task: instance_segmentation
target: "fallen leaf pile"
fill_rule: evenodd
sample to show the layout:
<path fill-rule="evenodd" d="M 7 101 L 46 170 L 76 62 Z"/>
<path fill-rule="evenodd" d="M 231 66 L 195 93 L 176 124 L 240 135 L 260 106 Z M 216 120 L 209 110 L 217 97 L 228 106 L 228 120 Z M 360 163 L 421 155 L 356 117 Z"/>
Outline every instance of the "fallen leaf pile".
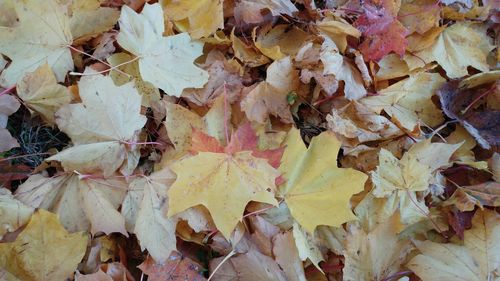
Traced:
<path fill-rule="evenodd" d="M 83 281 L 194 280 L 287 281 L 409 281 L 500 280 L 500 50 L 500 4 L 491 0 L 296 0 L 0 0 L 0 281 Z"/>

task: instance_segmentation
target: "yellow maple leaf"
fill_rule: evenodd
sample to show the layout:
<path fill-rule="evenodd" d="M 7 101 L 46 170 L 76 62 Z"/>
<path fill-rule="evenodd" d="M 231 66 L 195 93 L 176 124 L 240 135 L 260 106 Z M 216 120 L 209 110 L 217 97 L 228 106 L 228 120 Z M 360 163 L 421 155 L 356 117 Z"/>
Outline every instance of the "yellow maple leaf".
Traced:
<path fill-rule="evenodd" d="M 106 7 L 100 7 L 101 1 L 97 0 L 70 0 L 71 4 L 70 9 L 72 13 L 70 20 L 70 29 L 72 34 L 75 39 L 75 44 L 82 43 L 95 36 L 112 28 L 118 20 L 120 13 L 117 9 Z"/>
<path fill-rule="evenodd" d="M 44 210 L 39 210 L 33 214 L 30 221 L 26 227 L 12 243 L 0 243 L 0 266 L 16 277 L 24 281 L 65 280 L 72 278 L 73 274 L 86 251 L 88 238 L 86 233 L 82 232 L 69 234 L 59 222 L 57 215 L 51 213 Z"/>
<path fill-rule="evenodd" d="M 80 179 L 78 174 L 71 174 L 48 178 L 38 174 L 29 177 L 27 181 L 20 185 L 15 194 L 15 198 L 27 205 L 36 208 L 42 208 L 58 214 L 64 227 L 70 231 L 85 231 L 90 230 L 92 234 L 102 231 L 107 234 L 114 232 L 119 232 L 127 236 L 124 219 L 117 210 L 125 195 L 126 188 L 126 184 L 123 180 L 111 179 L 106 180 L 102 179 Z"/>
<path fill-rule="evenodd" d="M 73 62 L 69 47 L 72 43 L 73 39 L 70 29 L 69 19 L 66 7 L 61 5 L 55 0 L 28 0 L 24 1 L 14 1 L 15 10 L 19 18 L 19 24 L 13 27 L 0 28 L 0 53 L 5 55 L 13 61 L 0 75 L 0 85 L 6 88 L 15 85 L 20 78 L 27 72 L 33 71 L 43 64 L 47 62 L 53 70 L 58 81 L 63 81 L 65 76 L 68 71 L 73 69 Z"/>
<path fill-rule="evenodd" d="M 27 107 L 33 112 L 39 113 L 46 122 L 50 124 L 54 124 L 54 114 L 63 105 L 70 103 L 71 99 L 71 95 L 67 88 L 61 85 L 57 84 L 56 78 L 48 64 L 44 64 L 31 73 L 27 73 L 17 84 L 17 93 Z"/>
<path fill-rule="evenodd" d="M 197 39 L 203 37 L 207 37 L 212 34 L 218 29 L 224 27 L 223 6 L 223 1 L 219 0 L 216 1 L 212 0 L 186 0 L 182 1 L 168 0 L 163 0 L 160 2 L 168 18 L 174 21 L 174 23 L 179 30 L 183 32 L 189 32 L 192 37 Z"/>
<path fill-rule="evenodd" d="M 109 176 L 121 167 L 124 174 L 130 174 L 135 168 L 139 159 L 136 145 L 131 149 L 127 148 L 128 144 L 136 139 L 137 131 L 141 129 L 146 122 L 146 117 L 140 114 L 141 106 L 141 98 L 131 82 L 118 87 L 113 82 L 110 77 L 101 75 L 88 68 L 83 74 L 87 74 L 78 82 L 82 103 L 65 105 L 56 114 L 56 122 L 60 130 L 66 133 L 72 139 L 74 146 L 66 149 L 47 159 L 47 161 L 59 161 L 67 172 L 75 170 L 84 173 L 103 172 L 105 176 Z"/>
<path fill-rule="evenodd" d="M 286 148 L 282 160 L 280 170 L 286 180 L 285 184 L 281 185 L 279 190 L 290 210 L 292 215 L 305 230 L 312 233 L 318 225 L 338 226 L 348 221 L 356 219 L 350 208 L 350 199 L 352 195 L 361 191 L 367 178 L 364 173 L 351 169 L 337 168 L 337 155 L 341 145 L 332 132 L 325 132 L 312 139 L 310 146 L 306 148 L 297 129 L 291 129 L 285 141 Z"/>
<path fill-rule="evenodd" d="M 488 54 L 495 46 L 490 43 L 491 39 L 487 36 L 485 27 L 480 24 L 463 22 L 458 22 L 445 29 L 439 36 L 432 46 L 414 54 L 410 59 L 405 58 L 411 70 L 424 65 L 422 59 L 426 64 L 435 61 L 441 65 L 446 72 L 447 76 L 451 78 L 459 78 L 468 74 L 467 67 L 471 66 L 483 72 L 489 71 L 489 67 L 486 59 Z"/>
<path fill-rule="evenodd" d="M 494 271 L 499 269 L 500 263 L 500 217 L 496 212 L 488 210 L 477 211 L 472 220 L 472 229 L 464 231 L 464 246 L 450 243 L 446 244 L 437 243 L 429 241 L 415 241 L 416 246 L 421 253 L 412 259 L 406 266 L 416 273 L 423 281 L 453 281 L 457 280 L 480 281 L 495 280 L 495 275 Z"/>
<path fill-rule="evenodd" d="M 383 110 L 390 116 L 395 123 L 408 132 L 418 135 L 420 131 L 419 126 L 420 124 L 432 127 L 440 124 L 443 120 L 442 112 L 432 102 L 431 98 L 445 81 L 438 73 L 430 73 L 420 72 L 379 91 L 379 95 L 367 97 L 360 100 L 361 103 L 370 108 L 375 112 L 379 113 Z"/>
<path fill-rule="evenodd" d="M 177 179 L 168 191 L 169 205 L 168 215 L 171 216 L 194 206 L 202 204 L 208 209 L 217 227 L 226 238 L 230 237 L 232 231 L 240 220 L 247 204 L 251 201 L 256 201 L 276 205 L 278 201 L 274 198 L 275 184 L 275 179 L 279 176 L 279 172 L 270 165 L 265 159 L 254 157 L 251 151 L 242 151 L 231 154 L 208 152 L 201 152 L 194 156 L 183 159 L 172 164 L 171 168 L 177 175 Z"/>
<path fill-rule="evenodd" d="M 184 88 L 200 88 L 208 81 L 208 73 L 194 65 L 194 60 L 202 54 L 203 43 L 196 41 L 192 41 L 188 33 L 183 33 L 172 36 L 163 37 L 164 28 L 163 11 L 159 3 L 153 4 L 146 4 L 139 15 L 133 10 L 127 6 L 122 7 L 121 13 L 119 21 L 120 27 L 120 31 L 117 37 L 117 42 L 126 50 L 137 56 L 139 64 L 140 73 L 144 81 L 148 81 L 168 94 L 179 98 Z"/>
<path fill-rule="evenodd" d="M 326 18 L 321 21 L 316 23 L 318 29 L 330 38 L 335 44 L 339 49 L 341 53 L 344 53 L 347 47 L 347 36 L 351 36 L 355 38 L 361 37 L 361 32 L 350 24 L 344 21 L 339 20 L 330 18 Z"/>
<path fill-rule="evenodd" d="M 398 229 L 399 217 L 395 214 L 390 220 L 378 225 L 371 231 L 367 233 L 361 228 L 355 224 L 349 225 L 348 234 L 346 237 L 346 248 L 344 252 L 345 262 L 343 280 L 346 281 L 371 280 L 382 280 L 398 272 L 407 255 L 413 248 L 409 240 L 401 240 L 398 236 Z"/>
<path fill-rule="evenodd" d="M 170 185 L 175 179 L 175 175 L 167 168 L 154 173 L 147 177 L 136 179 L 130 183 L 130 187 L 121 207 L 121 211 L 127 222 L 127 228 L 131 232 L 135 233 L 142 249 L 146 249 L 156 262 L 161 263 L 165 262 L 173 250 L 176 250 L 176 233 L 177 218 L 167 218 L 168 203 L 167 192 Z"/>
<path fill-rule="evenodd" d="M 2 227 L 0 230 L 0 237 L 9 232 L 13 232 L 26 223 L 30 218 L 34 210 L 33 208 L 24 204 L 18 200 L 13 197 L 11 193 L 8 189 L 2 187 L 0 190 L 0 224 Z"/>

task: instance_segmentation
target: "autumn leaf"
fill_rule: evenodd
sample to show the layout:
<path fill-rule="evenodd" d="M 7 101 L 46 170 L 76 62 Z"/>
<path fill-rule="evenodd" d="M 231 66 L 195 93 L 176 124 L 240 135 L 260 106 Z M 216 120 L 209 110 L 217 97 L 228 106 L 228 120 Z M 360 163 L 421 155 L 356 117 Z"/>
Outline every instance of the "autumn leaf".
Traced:
<path fill-rule="evenodd" d="M 295 90 L 298 84 L 297 71 L 293 68 L 291 57 L 286 57 L 272 63 L 267 69 L 267 76 L 266 81 L 261 82 L 244 97 L 241 102 L 241 108 L 246 113 L 248 120 L 264 123 L 268 120 L 270 114 L 279 117 L 283 120 L 288 123 L 292 122 L 292 118 L 286 97 L 291 91 Z"/>
<path fill-rule="evenodd" d="M 219 28 L 224 28 L 223 7 L 223 1 L 199 0 L 178 1 L 166 0 L 159 1 L 166 12 L 165 13 L 168 19 L 174 21 L 174 23 L 179 30 L 183 32 L 189 32 L 192 38 L 198 39 L 202 37 L 207 37 L 214 33 Z"/>
<path fill-rule="evenodd" d="M 350 36 L 357 38 L 361 37 L 361 32 L 357 29 L 348 23 L 340 20 L 325 19 L 317 23 L 318 29 L 329 37 L 333 41 L 342 54 L 346 51 L 347 45 L 347 37 Z"/>
<path fill-rule="evenodd" d="M 19 18 L 19 25 L 0 29 L 0 53 L 10 58 L 12 62 L 0 75 L 0 85 L 6 88 L 15 85 L 18 81 L 25 73 L 34 71 L 41 65 L 48 63 L 54 72 L 56 77 L 57 81 L 63 81 L 67 72 L 73 69 L 73 62 L 69 47 L 72 43 L 73 37 L 70 30 L 69 19 L 66 8 L 55 0 L 29 0 L 25 1 L 14 1 L 15 11 Z"/>
<path fill-rule="evenodd" d="M 70 7 L 72 14 L 70 20 L 70 30 L 76 42 L 84 42 L 90 38 L 94 37 L 112 28 L 117 22 L 120 14 L 118 10 L 108 7 L 100 7 L 100 0 L 73 0 Z"/>
<path fill-rule="evenodd" d="M 192 41 L 190 37 L 187 33 L 183 33 L 167 37 L 163 37 L 164 28 L 163 11 L 160 4 L 146 4 L 140 15 L 127 6 L 123 6 L 119 21 L 120 25 L 120 32 L 117 38 L 118 43 L 125 49 L 136 55 L 139 62 L 139 68 L 143 80 L 151 83 L 157 87 L 163 90 L 170 95 L 179 97 L 184 88 L 200 88 L 208 81 L 208 73 L 200 69 L 193 64 L 193 61 L 202 54 L 203 43 Z"/>
<path fill-rule="evenodd" d="M 88 238 L 86 233 L 82 232 L 69 234 L 59 222 L 57 215 L 51 213 L 44 210 L 39 210 L 33 214 L 30 221 L 24 230 L 19 234 L 14 242 L 8 243 L 0 243 L 0 266 L 21 280 L 31 281 L 52 280 L 65 280 L 72 277 L 74 271 L 78 264 L 84 256 L 87 245 Z"/>
<path fill-rule="evenodd" d="M 398 216 L 393 216 L 389 221 L 380 224 L 368 233 L 359 227 L 353 224 L 348 227 L 348 234 L 346 241 L 346 249 L 344 253 L 345 259 L 345 265 L 343 271 L 345 281 L 368 280 L 382 280 L 398 272 L 407 255 L 413 248 L 409 240 L 401 240 L 398 236 Z"/>
<path fill-rule="evenodd" d="M 225 237 L 229 238 L 237 222 L 241 220 L 244 209 L 248 202 L 253 201 L 262 202 L 275 205 L 277 202 L 274 197 L 275 188 L 275 179 L 279 176 L 279 172 L 266 160 L 253 154 L 252 148 L 256 148 L 257 142 L 249 142 L 237 137 L 239 132 L 233 134 L 231 141 L 225 149 L 219 144 L 217 140 L 200 132 L 193 137 L 193 146 L 195 151 L 199 151 L 196 155 L 182 159 L 172 164 L 170 168 L 178 177 L 168 191 L 169 201 L 169 208 L 168 213 L 169 217 L 196 205 L 204 205 L 210 212 L 217 227 Z"/>
<path fill-rule="evenodd" d="M 167 218 L 166 214 L 168 210 L 168 201 L 167 192 L 169 187 L 175 179 L 175 175 L 168 169 L 153 173 L 149 177 L 139 178 L 132 181 L 121 208 L 121 212 L 125 218 L 128 230 L 136 234 L 142 249 L 146 249 L 156 262 L 160 263 L 164 263 L 170 255 L 172 251 L 176 250 L 176 238 L 175 233 L 177 222 L 177 218 Z"/>
<path fill-rule="evenodd" d="M 485 72 L 490 69 L 486 61 L 487 54 L 495 47 L 490 42 L 491 40 L 487 37 L 485 28 L 477 23 L 458 22 L 445 29 L 439 36 L 433 45 L 421 51 L 414 54 L 416 56 L 406 62 L 410 64 L 410 69 L 423 66 L 422 61 L 429 63 L 435 60 L 445 70 L 448 77 L 453 78 L 459 78 L 468 74 L 467 67 L 471 66 L 481 71 Z"/>
<path fill-rule="evenodd" d="M 352 195 L 363 190 L 363 186 L 367 176 L 361 172 L 350 169 L 337 168 L 337 155 L 340 148 L 340 143 L 331 132 L 325 132 L 314 138 L 307 149 L 303 142 L 297 129 L 291 129 L 285 141 L 286 148 L 279 168 L 287 182 L 279 187 L 279 192 L 284 198 L 293 216 L 306 231 L 313 233 L 317 225 L 326 225 L 337 226 L 348 221 L 356 219 L 351 210 L 349 201 Z M 323 150 L 328 147 L 328 151 Z"/>
<path fill-rule="evenodd" d="M 399 9 L 393 1 L 389 0 L 381 1 L 368 1 L 362 5 L 363 12 L 359 18 L 354 22 L 354 26 L 362 32 L 364 39 L 359 47 L 365 59 L 378 61 L 390 52 L 394 52 L 402 56 L 405 52 L 407 44 L 406 36 L 408 32 L 406 29 L 396 17 Z"/>
<path fill-rule="evenodd" d="M 83 103 L 64 105 L 56 114 L 56 125 L 72 139 L 74 145 L 47 159 L 47 161 L 59 161 L 67 171 L 77 170 L 83 173 L 103 172 L 105 176 L 109 176 L 121 167 L 123 173 L 130 174 L 137 164 L 138 158 L 136 147 L 133 143 L 137 138 L 136 133 L 145 125 L 146 117 L 140 114 L 141 98 L 131 82 L 118 87 L 115 85 L 110 77 L 101 75 L 90 69 L 86 69 L 84 77 L 79 81 L 80 95 Z"/>
<path fill-rule="evenodd" d="M 421 253 L 412 259 L 407 265 L 412 270 L 424 281 L 439 280 L 447 281 L 456 280 L 468 280 L 481 281 L 490 280 L 500 265 L 500 246 L 499 242 L 500 230 L 500 219 L 497 213 L 486 210 L 480 211 L 473 217 L 472 224 L 472 229 L 465 231 L 464 236 L 464 244 L 463 246 L 450 243 L 446 244 L 437 243 L 429 241 L 415 241 L 415 245 Z"/>
<path fill-rule="evenodd" d="M 420 131 L 419 125 L 430 127 L 438 126 L 443 120 L 442 113 L 432 102 L 431 98 L 443 84 L 445 81 L 438 73 L 426 73 L 420 72 L 379 91 L 379 95 L 364 98 L 359 102 L 379 114 L 383 110 L 391 117 L 392 121 L 403 129 L 410 133 L 418 135 Z"/>
<path fill-rule="evenodd" d="M 48 64 L 43 64 L 33 72 L 28 73 L 17 83 L 17 93 L 29 109 L 34 113 L 39 113 L 46 122 L 53 125 L 55 120 L 54 114 L 59 108 L 71 102 L 71 96 L 67 88 L 61 85 L 57 84 L 56 78 Z"/>
<path fill-rule="evenodd" d="M 138 266 L 147 276 L 148 274 L 148 280 L 155 281 L 169 280 L 176 281 L 188 280 L 193 281 L 202 281 L 206 280 L 200 273 L 201 269 L 200 265 L 188 258 L 183 256 L 177 252 L 173 252 L 164 264 L 157 263 L 151 258 L 146 259 L 143 263 Z"/>
<path fill-rule="evenodd" d="M 58 214 L 61 224 L 68 230 L 72 232 L 77 231 L 89 231 L 93 234 L 95 234 L 101 231 L 107 234 L 114 232 L 120 232 L 126 236 L 128 235 L 125 229 L 125 220 L 117 210 L 122 201 L 125 196 L 126 188 L 126 184 L 123 180 L 113 179 L 98 179 L 86 178 L 80 179 L 79 175 L 75 174 L 69 174 L 51 178 L 48 178 L 38 174 L 32 176 L 18 188 L 15 194 L 15 198 L 25 204 L 34 208 L 42 208 Z"/>
<path fill-rule="evenodd" d="M 0 152 L 7 151 L 15 147 L 20 146 L 17 140 L 11 136 L 10 132 L 6 129 L 5 129 L 7 125 L 8 117 L 14 113 L 19 109 L 21 105 L 17 99 L 10 95 L 2 95 L 0 98 Z"/>
<path fill-rule="evenodd" d="M 18 200 L 14 198 L 9 190 L 4 188 L 0 188 L 0 212 L 2 215 L 0 220 L 0 224 L 3 226 L 0 230 L 0 237 L 3 237 L 6 233 L 14 231 L 28 222 L 34 210 L 33 208 L 24 204 Z"/>

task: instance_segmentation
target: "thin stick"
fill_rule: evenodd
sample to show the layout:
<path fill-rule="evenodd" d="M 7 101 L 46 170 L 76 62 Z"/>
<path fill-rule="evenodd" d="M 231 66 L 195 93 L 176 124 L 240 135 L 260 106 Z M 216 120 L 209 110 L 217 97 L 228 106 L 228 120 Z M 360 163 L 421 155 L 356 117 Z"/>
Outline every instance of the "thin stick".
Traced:
<path fill-rule="evenodd" d="M 113 70 L 118 72 L 120 73 L 124 73 L 118 69 L 118 67 L 131 63 L 139 59 L 140 57 L 141 56 L 137 56 L 132 59 L 119 64 L 114 66 L 112 66 L 108 69 L 107 69 L 93 73 L 88 73 L 72 72 L 68 73 L 71 75 L 78 76 L 88 76 L 101 74 L 113 71 Z M 129 78 L 132 76 L 126 73 L 125 73 Z"/>
<path fill-rule="evenodd" d="M 7 161 L 15 159 L 28 157 L 35 156 L 44 155 L 48 155 L 52 154 L 47 152 L 45 153 L 37 153 L 21 155 L 13 156 L 5 158 L 1 158 L 0 161 L 0 162 L 5 161 Z"/>
<path fill-rule="evenodd" d="M 214 275 L 217 271 L 222 265 L 224 263 L 230 258 L 237 253 L 235 252 L 234 248 L 217 266 L 214 270 L 210 275 L 207 281 L 210 281 L 213 277 Z"/>
<path fill-rule="evenodd" d="M 78 49 L 70 45 L 67 46 L 67 47 L 74 51 L 79 53 L 90 57 L 102 63 L 111 68 L 113 66 L 108 63 L 92 55 Z M 130 75 L 120 70 L 115 70 L 118 72 L 128 77 L 130 77 Z"/>
<path fill-rule="evenodd" d="M 430 213 L 428 213 L 422 209 L 418 206 L 417 202 L 414 201 L 410 194 L 408 190 L 406 190 L 408 196 L 412 202 L 418 209 L 421 213 L 425 215 L 431 222 L 439 233 L 442 235 L 447 239 L 449 239 L 448 238 L 433 219 L 431 218 Z"/>
<path fill-rule="evenodd" d="M 225 80 L 223 86 L 224 92 L 223 90 L 224 98 L 224 128 L 225 132 L 226 144 L 227 146 L 229 143 L 228 125 L 227 108 L 227 95 L 226 82 Z"/>
<path fill-rule="evenodd" d="M 16 88 L 16 85 L 15 85 L 13 86 L 12 86 L 8 88 L 1 92 L 0 91 L 0 96 L 7 94 Z"/>
<path fill-rule="evenodd" d="M 482 98 L 492 92 L 496 87 L 495 83 L 494 85 L 493 83 L 493 87 L 486 91 L 480 95 L 469 104 L 465 109 L 461 111 L 461 114 L 465 114 L 472 106 Z"/>

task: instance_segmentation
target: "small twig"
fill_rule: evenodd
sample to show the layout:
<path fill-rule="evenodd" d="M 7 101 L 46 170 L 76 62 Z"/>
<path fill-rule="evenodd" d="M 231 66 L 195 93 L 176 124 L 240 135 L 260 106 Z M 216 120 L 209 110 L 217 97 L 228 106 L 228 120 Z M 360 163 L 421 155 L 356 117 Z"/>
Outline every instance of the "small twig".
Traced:
<path fill-rule="evenodd" d="M 224 263 L 232 257 L 232 256 L 236 254 L 235 250 L 233 249 L 217 266 L 210 275 L 207 281 L 210 281 L 213 277 L 214 275 L 217 271 L 222 265 Z"/>
<path fill-rule="evenodd" d="M 12 86 L 4 90 L 5 91 L 0 92 L 0 96 L 4 95 L 9 93 L 16 88 L 16 85 Z"/>
<path fill-rule="evenodd" d="M 113 68 L 113 66 L 106 62 L 92 55 L 78 49 L 70 45 L 67 46 L 67 47 L 74 51 L 79 53 L 90 57 L 102 63 L 111 68 Z M 130 75 L 118 69 L 116 69 L 116 71 L 128 77 L 130 77 Z"/>
<path fill-rule="evenodd" d="M 411 271 L 402 271 L 398 272 L 387 277 L 381 280 L 382 281 L 389 281 L 394 278 L 397 277 L 399 277 L 411 274 L 414 272 Z"/>

